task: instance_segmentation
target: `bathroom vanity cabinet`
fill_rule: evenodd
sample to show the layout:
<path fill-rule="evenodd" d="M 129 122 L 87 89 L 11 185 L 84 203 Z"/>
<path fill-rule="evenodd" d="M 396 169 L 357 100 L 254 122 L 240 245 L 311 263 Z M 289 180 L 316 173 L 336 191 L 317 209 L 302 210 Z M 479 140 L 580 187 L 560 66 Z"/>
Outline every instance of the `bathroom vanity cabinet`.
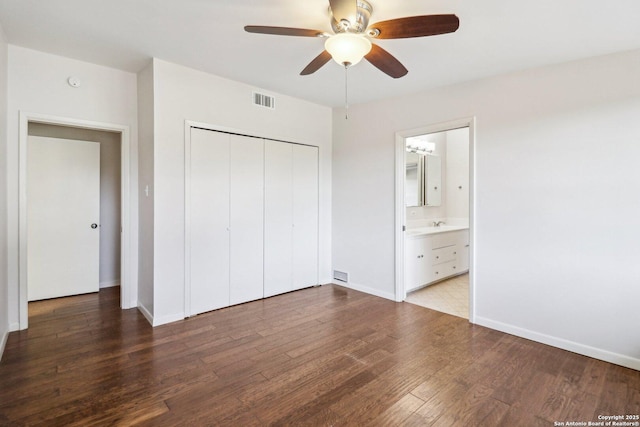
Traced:
<path fill-rule="evenodd" d="M 405 266 L 405 284 L 407 292 L 423 287 L 452 276 L 469 271 L 469 229 L 447 231 L 408 235 L 406 241 Z"/>

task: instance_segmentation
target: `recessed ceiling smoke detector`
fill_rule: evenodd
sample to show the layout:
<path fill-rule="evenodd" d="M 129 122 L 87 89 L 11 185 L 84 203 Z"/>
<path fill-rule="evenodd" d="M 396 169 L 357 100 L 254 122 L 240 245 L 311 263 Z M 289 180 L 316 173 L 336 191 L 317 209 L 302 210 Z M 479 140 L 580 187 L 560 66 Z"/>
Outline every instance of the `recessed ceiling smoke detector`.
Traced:
<path fill-rule="evenodd" d="M 71 87 L 75 88 L 79 88 L 81 85 L 81 81 L 76 77 L 71 76 L 71 77 L 68 78 L 67 82 Z"/>

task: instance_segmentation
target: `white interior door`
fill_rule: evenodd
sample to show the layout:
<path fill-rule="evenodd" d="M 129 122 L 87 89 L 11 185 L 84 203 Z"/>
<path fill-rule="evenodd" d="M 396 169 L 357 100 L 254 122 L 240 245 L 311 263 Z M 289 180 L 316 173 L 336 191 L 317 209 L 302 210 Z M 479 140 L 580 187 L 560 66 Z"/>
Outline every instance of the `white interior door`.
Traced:
<path fill-rule="evenodd" d="M 99 265 L 100 155 L 99 143 L 32 136 L 28 139 L 27 157 L 27 294 L 30 301 L 99 291 Z"/>
<path fill-rule="evenodd" d="M 230 275 L 229 238 L 230 216 L 229 167 L 230 151 L 228 134 L 191 128 L 191 166 L 190 243 L 190 316 L 230 305 L 229 279 Z"/>
<path fill-rule="evenodd" d="M 318 161 L 318 148 L 304 145 L 293 145 L 293 289 L 300 289 L 318 284 Z"/>
<path fill-rule="evenodd" d="M 265 166 L 264 233 L 264 297 L 272 296 L 292 290 L 293 276 L 292 269 L 293 257 L 292 238 L 293 212 L 292 169 L 293 153 L 291 144 L 266 140 L 265 145 Z"/>
<path fill-rule="evenodd" d="M 230 135 L 230 142 L 230 293 L 230 301 L 232 305 L 263 298 L 263 239 L 264 221 L 263 217 L 264 207 L 264 143 L 262 139 L 235 135 Z"/>

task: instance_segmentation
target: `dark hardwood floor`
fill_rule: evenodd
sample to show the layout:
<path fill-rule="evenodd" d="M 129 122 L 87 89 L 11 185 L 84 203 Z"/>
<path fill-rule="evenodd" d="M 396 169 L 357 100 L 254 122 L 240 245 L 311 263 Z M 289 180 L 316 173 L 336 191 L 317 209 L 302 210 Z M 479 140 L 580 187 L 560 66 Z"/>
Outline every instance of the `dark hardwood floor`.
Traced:
<path fill-rule="evenodd" d="M 333 285 L 327 285 L 228 308 L 153 329 L 137 310 L 119 310 L 118 288 L 105 289 L 96 294 L 30 303 L 30 329 L 11 333 L 0 366 L 0 425 L 88 426 L 97 425 L 201 426 L 206 425 L 250 426 L 254 425 L 473 426 L 553 426 L 555 421 L 597 421 L 597 415 L 640 414 L 640 372 L 635 371 L 469 324 L 466 320 L 406 303 L 396 303 Z"/>

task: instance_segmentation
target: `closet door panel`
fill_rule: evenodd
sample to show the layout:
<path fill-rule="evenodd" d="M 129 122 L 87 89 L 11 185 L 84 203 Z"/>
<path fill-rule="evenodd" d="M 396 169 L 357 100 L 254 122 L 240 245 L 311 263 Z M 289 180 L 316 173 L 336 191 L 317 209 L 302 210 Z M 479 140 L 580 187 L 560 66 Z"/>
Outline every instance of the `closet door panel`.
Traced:
<path fill-rule="evenodd" d="M 197 129 L 192 129 L 191 131 L 190 216 L 190 303 L 192 315 L 224 307 L 229 305 L 229 141 L 229 135 Z"/>
<path fill-rule="evenodd" d="M 263 298 L 264 226 L 263 214 L 264 210 L 264 141 L 260 139 L 233 135 L 230 140 L 230 291 L 230 301 L 232 305 Z"/>
<path fill-rule="evenodd" d="M 293 289 L 300 289 L 318 284 L 318 148 L 300 145 L 293 145 Z"/>
<path fill-rule="evenodd" d="M 264 227 L 264 296 L 266 297 L 286 292 L 292 290 L 293 275 L 292 268 L 293 257 L 292 238 L 293 209 L 292 174 L 292 145 L 274 141 L 265 141 L 265 150 Z"/>

